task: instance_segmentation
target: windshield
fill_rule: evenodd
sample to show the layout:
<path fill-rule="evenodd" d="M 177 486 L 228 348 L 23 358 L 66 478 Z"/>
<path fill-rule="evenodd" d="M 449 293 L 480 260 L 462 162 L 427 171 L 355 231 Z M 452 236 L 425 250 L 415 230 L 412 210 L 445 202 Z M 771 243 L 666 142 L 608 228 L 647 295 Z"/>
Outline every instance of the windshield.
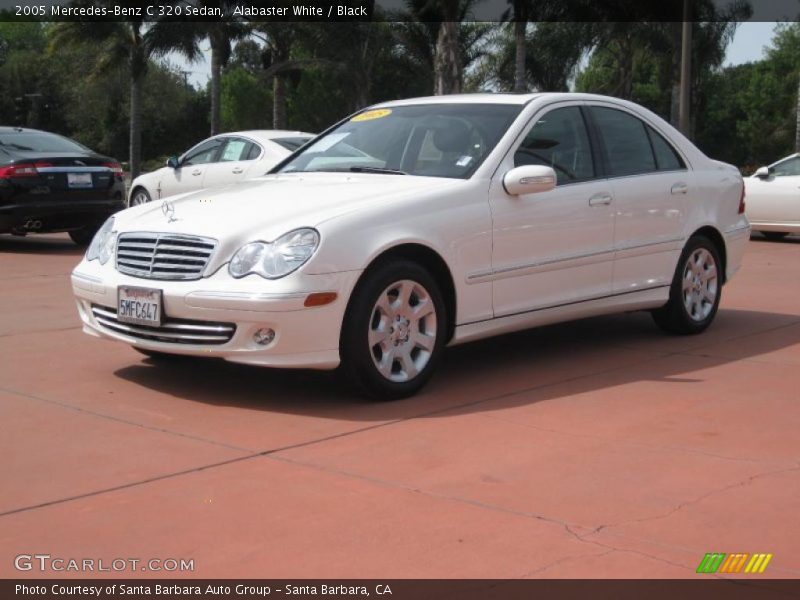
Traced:
<path fill-rule="evenodd" d="M 288 150 L 293 151 L 297 149 L 309 141 L 311 137 L 306 136 L 304 137 L 271 138 L 273 142 L 280 145 Z"/>
<path fill-rule="evenodd" d="M 23 151 L 42 152 L 75 152 L 84 153 L 90 150 L 89 149 L 73 141 L 58 135 L 42 132 L 12 132 L 8 133 L 0 133 L 0 145 Z"/>
<path fill-rule="evenodd" d="M 469 178 L 493 148 L 523 108 L 518 105 L 488 104 L 428 104 L 367 110 L 353 117 L 314 142 L 281 168 L 279 172 L 340 171 L 391 173 L 450 178 Z"/>

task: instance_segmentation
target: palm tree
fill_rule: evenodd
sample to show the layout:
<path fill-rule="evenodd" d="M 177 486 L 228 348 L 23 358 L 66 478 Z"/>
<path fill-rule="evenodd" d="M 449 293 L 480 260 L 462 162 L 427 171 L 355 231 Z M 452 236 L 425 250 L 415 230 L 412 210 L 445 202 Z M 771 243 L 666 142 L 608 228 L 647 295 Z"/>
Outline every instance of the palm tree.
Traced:
<path fill-rule="evenodd" d="M 63 46 L 89 45 L 98 49 L 93 69 L 94 77 L 121 68 L 127 69 L 130 80 L 130 107 L 129 166 L 132 177 L 136 177 L 141 171 L 141 115 L 142 85 L 150 60 L 176 50 L 191 58 L 196 56 L 196 43 L 187 33 L 186 28 L 175 22 L 157 22 L 147 26 L 141 18 L 122 22 L 93 22 L 79 21 L 58 23 L 53 27 L 50 47 L 51 53 Z M 114 5 L 113 0 L 99 0 L 96 4 Z M 74 5 L 85 4 L 85 0 L 77 0 Z"/>
<path fill-rule="evenodd" d="M 222 18 L 203 22 L 181 23 L 188 30 L 184 37 L 192 38 L 191 48 L 187 48 L 188 52 L 182 52 L 190 61 L 200 55 L 199 43 L 207 38 L 211 51 L 211 64 L 210 97 L 211 101 L 210 132 L 212 136 L 220 132 L 221 124 L 221 86 L 222 70 L 227 66 L 231 56 L 233 42 L 246 37 L 250 34 L 251 27 L 246 23 L 228 18 Z M 212 8 L 221 10 L 225 15 L 231 15 L 236 2 L 232 0 L 184 0 L 185 4 L 198 8 Z"/>
<path fill-rule="evenodd" d="M 472 6 L 479 0 L 406 0 L 407 11 L 401 15 L 403 21 L 397 24 L 396 31 L 401 46 L 420 66 L 429 67 L 433 74 L 433 91 L 436 95 L 459 93 L 463 87 L 463 74 L 467 66 L 482 56 L 484 52 L 480 44 L 491 29 L 491 25 L 484 23 L 464 23 L 471 11 Z"/>

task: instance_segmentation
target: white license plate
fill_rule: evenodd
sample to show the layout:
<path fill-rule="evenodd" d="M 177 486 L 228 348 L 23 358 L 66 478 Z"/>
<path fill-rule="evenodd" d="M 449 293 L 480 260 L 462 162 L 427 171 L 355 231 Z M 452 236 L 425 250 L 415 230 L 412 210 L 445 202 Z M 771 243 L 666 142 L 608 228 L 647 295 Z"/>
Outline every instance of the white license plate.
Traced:
<path fill-rule="evenodd" d="M 67 177 L 68 187 L 73 188 L 89 188 L 93 187 L 92 174 L 90 173 L 67 173 Z"/>
<path fill-rule="evenodd" d="M 119 286 L 118 291 L 118 298 L 117 315 L 118 321 L 123 322 L 157 327 L 161 325 L 162 313 L 162 291 L 158 289 L 124 286 Z"/>

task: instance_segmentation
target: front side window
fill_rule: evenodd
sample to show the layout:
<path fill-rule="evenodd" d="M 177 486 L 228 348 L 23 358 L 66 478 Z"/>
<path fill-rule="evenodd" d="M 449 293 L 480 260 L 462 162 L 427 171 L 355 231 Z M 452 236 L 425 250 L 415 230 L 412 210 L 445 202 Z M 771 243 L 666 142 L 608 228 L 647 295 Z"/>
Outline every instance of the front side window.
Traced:
<path fill-rule="evenodd" d="M 514 166 L 529 165 L 544 165 L 552 167 L 556 173 L 558 185 L 592 179 L 595 175 L 594 163 L 587 130 L 580 108 L 576 107 L 566 107 L 552 110 L 539 119 L 516 150 L 514 156 Z"/>
<path fill-rule="evenodd" d="M 195 148 L 189 151 L 182 161 L 181 165 L 197 165 L 210 163 L 215 161 L 221 147 L 226 140 L 217 138 L 210 140 L 201 144 Z"/>
<path fill-rule="evenodd" d="M 281 168 L 281 172 L 335 171 L 403 173 L 411 175 L 465 179 L 471 176 L 495 146 L 522 109 L 522 105 L 498 104 L 440 104 L 436 103 L 367 110 L 354 116 L 301 150 L 299 154 Z"/>
<path fill-rule="evenodd" d="M 793 157 L 782 162 L 776 165 L 771 169 L 773 175 L 777 177 L 786 176 L 795 176 L 800 175 L 800 157 Z"/>
<path fill-rule="evenodd" d="M 609 163 L 609 176 L 614 177 L 628 176 L 657 171 L 656 161 L 645 124 L 637 118 L 623 111 L 604 107 L 592 107 L 592 114 L 602 137 Z"/>

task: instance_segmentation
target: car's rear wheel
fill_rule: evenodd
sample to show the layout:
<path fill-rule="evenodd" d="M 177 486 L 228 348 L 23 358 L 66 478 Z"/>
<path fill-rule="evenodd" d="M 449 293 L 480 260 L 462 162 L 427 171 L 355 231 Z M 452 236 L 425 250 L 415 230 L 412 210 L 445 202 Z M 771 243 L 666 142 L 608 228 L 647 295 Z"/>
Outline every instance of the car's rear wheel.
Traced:
<path fill-rule="evenodd" d="M 67 232 L 74 243 L 80 246 L 85 246 L 89 245 L 98 229 L 98 224 Z"/>
<path fill-rule="evenodd" d="M 427 383 L 440 359 L 445 342 L 447 317 L 445 306 L 439 287 L 428 271 L 416 263 L 403 260 L 382 264 L 369 273 L 356 289 L 349 305 L 343 326 L 340 347 L 343 373 L 356 389 L 369 397 L 380 400 L 393 400 L 413 395 Z"/>
<path fill-rule="evenodd" d="M 719 252 L 714 243 L 703 235 L 697 235 L 690 238 L 681 255 L 671 286 L 669 300 L 666 305 L 651 312 L 655 321 L 666 332 L 681 334 L 695 334 L 704 331 L 712 322 L 717 312 L 721 296 L 722 284 L 722 264 L 719 257 Z"/>
<path fill-rule="evenodd" d="M 764 231 L 763 230 L 762 234 L 767 240 L 772 241 L 780 241 L 788 235 L 788 232 Z"/>
<path fill-rule="evenodd" d="M 130 198 L 129 203 L 129 207 L 137 206 L 143 204 L 149 203 L 152 199 L 146 189 L 139 187 L 137 187 L 133 192 Z"/>

